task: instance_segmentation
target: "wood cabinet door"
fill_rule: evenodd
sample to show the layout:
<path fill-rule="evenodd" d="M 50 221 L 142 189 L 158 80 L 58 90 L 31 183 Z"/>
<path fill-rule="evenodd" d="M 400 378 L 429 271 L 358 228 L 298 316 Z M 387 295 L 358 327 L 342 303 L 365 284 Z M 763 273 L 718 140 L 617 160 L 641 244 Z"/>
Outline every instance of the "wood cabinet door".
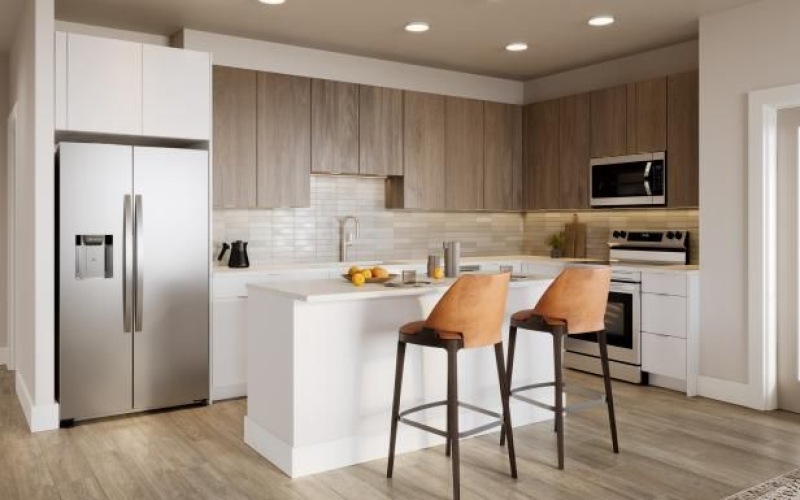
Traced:
<path fill-rule="evenodd" d="M 256 157 L 257 143 L 256 139 L 257 107 L 257 71 L 215 66 L 213 70 L 213 174 L 214 184 L 213 188 L 214 208 L 253 208 L 257 205 L 256 184 Z"/>
<path fill-rule="evenodd" d="M 311 80 L 307 78 L 269 73 L 258 73 L 257 88 L 257 203 L 259 208 L 292 207 L 310 207 L 311 123 Z"/>
<path fill-rule="evenodd" d="M 402 183 L 394 183 L 402 186 L 402 196 L 393 195 L 394 202 L 389 205 L 393 207 L 400 205 L 404 208 L 439 210 L 445 210 L 445 98 L 440 95 L 406 91 L 404 99 L 404 175 Z M 402 198 L 402 203 L 399 203 L 398 198 Z"/>
<path fill-rule="evenodd" d="M 358 119 L 358 85 L 356 84 L 314 79 L 312 86 L 312 164 L 311 169 L 312 173 L 358 174 L 359 170 L 358 143 L 359 132 Z"/>
<path fill-rule="evenodd" d="M 483 178 L 484 194 L 484 208 L 488 210 L 519 210 L 522 206 L 522 106 L 501 103 L 487 102 L 484 105 L 484 174 Z"/>
<path fill-rule="evenodd" d="M 698 71 L 668 76 L 668 109 L 667 146 L 668 150 L 667 163 L 667 199 L 669 207 L 697 207 L 699 203 L 698 143 L 699 139 L 699 92 Z"/>
<path fill-rule="evenodd" d="M 629 129 L 628 152 L 633 153 L 659 152 L 666 151 L 667 143 L 667 77 L 662 77 L 633 84 L 628 86 L 629 92 L 633 89 L 633 97 L 629 96 L 629 121 L 628 125 Z"/>
<path fill-rule="evenodd" d="M 526 125 L 525 138 L 526 144 L 525 165 L 523 170 L 526 202 L 526 209 L 557 209 L 561 207 L 560 198 L 559 176 L 560 126 L 560 101 L 556 99 L 532 104 L 526 107 Z"/>
<path fill-rule="evenodd" d="M 619 86 L 596 91 L 591 93 L 591 157 L 597 158 L 626 155 L 627 151 L 627 85 Z"/>
<path fill-rule="evenodd" d="M 359 93 L 359 173 L 363 175 L 394 176 L 403 175 L 403 92 L 399 90 L 365 85 L 360 85 Z"/>
<path fill-rule="evenodd" d="M 590 94 L 579 94 L 560 99 L 559 106 L 559 177 L 560 203 L 558 208 L 571 209 L 583 209 L 589 207 L 589 165 L 591 154 L 591 99 Z"/>
<path fill-rule="evenodd" d="M 445 207 L 450 210 L 479 210 L 484 208 L 483 196 L 484 168 L 484 105 L 483 101 L 448 96 L 445 100 Z"/>

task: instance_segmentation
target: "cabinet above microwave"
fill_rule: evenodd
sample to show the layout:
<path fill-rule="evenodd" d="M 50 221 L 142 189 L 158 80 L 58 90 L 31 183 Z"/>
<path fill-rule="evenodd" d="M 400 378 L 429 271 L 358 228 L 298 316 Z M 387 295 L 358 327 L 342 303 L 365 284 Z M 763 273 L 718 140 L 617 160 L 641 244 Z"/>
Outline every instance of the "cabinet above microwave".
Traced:
<path fill-rule="evenodd" d="M 599 158 L 590 160 L 590 206 L 595 207 L 646 206 L 666 206 L 666 167 L 666 155 L 662 152 L 615 157 Z"/>

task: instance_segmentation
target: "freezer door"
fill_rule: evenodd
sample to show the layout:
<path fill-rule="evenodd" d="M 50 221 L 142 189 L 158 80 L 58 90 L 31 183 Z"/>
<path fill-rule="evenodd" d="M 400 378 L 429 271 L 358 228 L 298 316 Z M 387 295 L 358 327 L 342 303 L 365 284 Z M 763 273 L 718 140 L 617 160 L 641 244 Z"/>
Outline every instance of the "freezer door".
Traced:
<path fill-rule="evenodd" d="M 134 322 L 134 407 L 140 410 L 181 405 L 208 398 L 209 370 L 209 171 L 208 154 L 204 151 L 134 147 L 134 179 L 136 243 L 136 312 Z"/>
<path fill-rule="evenodd" d="M 59 208 L 58 324 L 60 416 L 62 420 L 98 417 L 130 411 L 132 407 L 132 333 L 129 327 L 131 315 L 126 316 L 125 286 L 129 284 L 126 279 L 124 248 L 131 238 L 125 238 L 126 218 L 130 221 L 130 212 L 125 212 L 132 193 L 132 147 L 126 146 L 60 143 L 57 161 Z"/>

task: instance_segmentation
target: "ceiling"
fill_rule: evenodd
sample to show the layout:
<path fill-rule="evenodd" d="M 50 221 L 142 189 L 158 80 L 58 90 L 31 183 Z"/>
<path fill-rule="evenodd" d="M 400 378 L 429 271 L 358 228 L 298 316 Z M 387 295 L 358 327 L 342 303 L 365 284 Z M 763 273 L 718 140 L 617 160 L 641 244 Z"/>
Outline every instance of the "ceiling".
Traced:
<path fill-rule="evenodd" d="M 57 19 L 169 35 L 182 27 L 456 70 L 479 74 L 524 80 L 697 38 L 699 16 L 750 3 L 755 0 L 288 0 L 281 6 L 265 6 L 253 0 L 56 0 Z M 587 18 L 600 13 L 610 13 L 616 16 L 617 24 L 604 28 L 589 28 Z M 432 31 L 422 34 L 407 34 L 402 27 L 412 19 L 431 22 Z M 531 49 L 522 53 L 507 53 L 503 46 L 512 41 L 527 41 Z"/>
<path fill-rule="evenodd" d="M 23 0 L 0 0 L 0 54 L 6 53 L 10 51 L 18 22 Z"/>

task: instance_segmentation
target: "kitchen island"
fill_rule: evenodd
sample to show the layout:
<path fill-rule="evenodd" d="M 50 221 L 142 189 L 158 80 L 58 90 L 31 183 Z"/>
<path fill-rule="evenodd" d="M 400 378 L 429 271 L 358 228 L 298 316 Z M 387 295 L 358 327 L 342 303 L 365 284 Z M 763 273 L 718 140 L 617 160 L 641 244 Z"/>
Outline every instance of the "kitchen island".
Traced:
<path fill-rule="evenodd" d="M 247 366 L 248 408 L 245 423 L 245 442 L 291 477 L 299 477 L 387 456 L 398 327 L 407 322 L 424 318 L 453 281 L 445 279 L 427 286 L 394 288 L 372 284 L 357 288 L 342 279 L 324 279 L 248 285 L 248 311 Z M 401 407 L 446 399 L 446 352 L 408 345 Z M 459 356 L 459 399 L 497 412 L 501 411 L 493 349 L 465 349 Z M 553 380 L 552 342 L 547 333 L 532 333 L 519 336 L 514 371 L 515 385 Z M 506 316 L 535 304 L 553 279 L 530 277 L 510 283 Z M 401 424 L 398 436 L 398 454 L 443 443 L 444 439 Z M 552 418 L 552 414 L 528 405 L 512 405 L 513 426 L 517 427 Z M 420 419 L 440 428 L 446 427 L 443 407 L 421 413 Z M 487 422 L 486 417 L 462 410 L 460 416 L 463 430 Z M 552 400 L 552 390 L 544 389 L 535 396 Z M 507 322 L 502 330 L 506 338 Z"/>

